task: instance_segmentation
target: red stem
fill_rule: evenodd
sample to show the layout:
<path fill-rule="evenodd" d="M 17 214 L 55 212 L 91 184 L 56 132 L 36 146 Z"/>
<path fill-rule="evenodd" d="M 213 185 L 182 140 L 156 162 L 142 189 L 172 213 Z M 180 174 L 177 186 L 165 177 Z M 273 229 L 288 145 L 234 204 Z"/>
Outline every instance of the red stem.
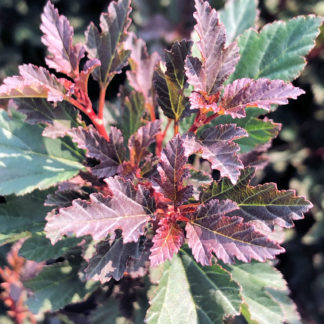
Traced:
<path fill-rule="evenodd" d="M 154 107 L 151 103 L 146 103 L 146 107 L 150 114 L 151 121 L 155 121 L 156 119 Z"/>
<path fill-rule="evenodd" d="M 178 121 L 174 120 L 174 136 L 176 136 L 179 132 L 179 126 Z"/>
<path fill-rule="evenodd" d="M 109 140 L 109 136 L 105 128 L 103 118 L 99 118 L 93 110 L 90 104 L 89 106 L 85 107 L 82 105 L 76 100 L 70 97 L 68 97 L 64 98 L 68 101 L 81 111 L 88 116 L 98 131 L 100 135 L 102 135 L 108 142 Z"/>
<path fill-rule="evenodd" d="M 106 93 L 108 84 L 101 84 L 100 87 L 99 101 L 98 112 L 98 118 L 103 121 L 104 110 L 105 100 Z"/>

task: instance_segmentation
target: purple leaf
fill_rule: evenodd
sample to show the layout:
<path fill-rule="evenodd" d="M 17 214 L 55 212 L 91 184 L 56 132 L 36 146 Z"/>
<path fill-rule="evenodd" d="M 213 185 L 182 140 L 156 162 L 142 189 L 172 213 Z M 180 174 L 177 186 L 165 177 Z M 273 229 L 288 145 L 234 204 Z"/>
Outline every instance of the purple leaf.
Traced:
<path fill-rule="evenodd" d="M 184 67 L 185 60 L 193 42 L 182 40 L 184 41 L 173 43 L 170 51 L 165 51 L 166 66 L 166 70 L 164 73 L 158 65 L 154 74 L 154 85 L 158 96 L 157 100 L 162 109 L 164 114 L 168 117 L 176 120 L 177 122 L 181 118 L 187 106 L 188 98 L 184 95 L 184 91 L 187 85 L 185 80 L 187 80 Z"/>
<path fill-rule="evenodd" d="M 301 197 L 295 195 L 295 191 L 291 190 L 278 190 L 274 183 L 269 183 L 251 187 L 250 182 L 254 175 L 254 168 L 246 168 L 241 174 L 235 186 L 226 179 L 222 179 L 219 183 L 215 182 L 205 191 L 201 195 L 201 201 L 206 202 L 212 199 L 230 199 L 236 202 L 240 209 L 230 214 L 242 217 L 245 222 L 260 222 L 270 228 L 276 225 L 283 227 L 289 228 L 293 226 L 293 220 L 298 220 L 303 218 L 303 213 L 307 212 L 312 206 L 310 202 Z"/>
<path fill-rule="evenodd" d="M 110 178 L 106 180 L 113 197 L 105 197 L 100 193 L 95 193 L 90 195 L 90 201 L 86 201 L 78 199 L 74 201 L 71 207 L 60 209 L 58 214 L 50 214 L 46 217 L 47 221 L 45 228 L 48 237 L 54 245 L 63 235 L 67 235 L 73 233 L 78 237 L 86 235 L 91 235 L 94 240 L 98 240 L 105 239 L 108 234 L 114 235 L 115 230 L 121 229 L 124 243 L 136 242 L 140 236 L 144 234 L 144 227 L 153 215 L 154 207 L 154 202 L 150 196 L 150 192 L 140 185 L 135 189 L 130 181 L 125 181 L 119 178 Z"/>
<path fill-rule="evenodd" d="M 145 42 L 141 39 L 136 37 L 135 33 L 129 33 L 129 36 L 125 44 L 125 49 L 131 51 L 131 54 L 129 58 L 129 62 L 131 67 L 131 71 L 127 71 L 127 77 L 131 86 L 138 92 L 143 93 L 146 102 L 153 105 L 152 96 L 152 87 L 154 68 L 160 58 L 157 52 L 155 52 L 149 56 Z"/>
<path fill-rule="evenodd" d="M 184 186 L 184 180 L 189 177 L 189 171 L 185 166 L 188 158 L 185 154 L 185 150 L 183 145 L 183 141 L 179 135 L 178 135 L 171 140 L 170 140 L 166 146 L 163 150 L 161 155 L 161 159 L 160 163 L 158 167 L 158 171 L 160 175 L 159 184 L 165 196 L 171 200 L 177 205 L 180 205 L 191 197 L 193 193 L 193 189 L 192 186 Z"/>
<path fill-rule="evenodd" d="M 84 92 L 83 93 L 87 95 L 88 93 L 88 80 L 91 73 L 99 66 L 100 66 L 100 61 L 97 59 L 90 59 L 92 60 L 88 60 L 84 65 L 83 70 L 82 70 L 77 78 L 75 78 L 75 84 L 76 88 L 77 88 Z"/>
<path fill-rule="evenodd" d="M 117 128 L 111 126 L 111 131 L 109 135 L 110 140 L 109 142 L 94 129 L 93 127 L 89 126 L 88 129 L 81 127 L 72 129 L 69 133 L 72 137 L 73 141 L 77 144 L 79 148 L 87 150 L 86 157 L 97 159 L 100 163 L 92 168 L 91 170 L 93 174 L 100 178 L 107 178 L 116 175 L 119 166 L 125 158 L 126 151 L 122 134 Z"/>
<path fill-rule="evenodd" d="M 182 229 L 175 221 L 166 219 L 161 219 L 159 223 L 159 227 L 156 232 L 155 236 L 153 238 L 153 245 L 151 249 L 150 262 L 151 260 L 151 266 L 156 266 L 162 263 L 167 260 L 171 260 L 173 257 L 173 255 L 177 253 L 184 242 L 184 233 Z"/>
<path fill-rule="evenodd" d="M 19 98 L 12 101 L 16 109 L 27 116 L 25 122 L 33 125 L 39 123 L 45 124 L 48 126 L 43 130 L 43 135 L 49 137 L 53 138 L 62 137 L 66 135 L 70 131 L 71 127 L 78 127 L 81 123 L 77 121 L 81 119 L 78 112 L 73 106 L 66 102 L 62 102 L 56 103 L 55 107 L 44 99 L 34 98 Z"/>
<path fill-rule="evenodd" d="M 54 69 L 58 72 L 64 73 L 72 77 L 78 75 L 80 60 L 84 57 L 85 49 L 81 44 L 73 45 L 73 38 L 74 30 L 65 16 L 59 15 L 58 10 L 54 7 L 50 1 L 48 1 L 41 17 L 42 23 L 40 28 L 43 33 L 42 40 L 43 44 L 47 46 L 49 53 L 45 60 L 48 66 Z"/>
<path fill-rule="evenodd" d="M 187 135 L 184 139 L 184 146 L 186 151 L 186 155 L 188 155 L 199 152 L 201 153 L 203 158 L 208 160 L 211 164 L 212 169 L 216 169 L 220 171 L 222 177 L 227 177 L 234 183 L 236 183 L 243 165 L 237 155 L 240 146 L 232 141 L 248 135 L 243 128 L 236 127 L 236 124 L 225 124 L 223 125 L 218 125 L 212 128 L 209 128 L 204 132 L 199 140 L 192 135 Z"/>
<path fill-rule="evenodd" d="M 288 103 L 288 98 L 296 99 L 300 95 L 304 93 L 304 91 L 281 80 L 274 80 L 264 79 L 264 78 L 256 80 L 244 78 L 244 79 L 235 80 L 233 83 L 226 86 L 221 100 L 219 104 L 224 110 L 225 114 L 229 114 L 233 117 L 245 117 L 245 106 L 256 106 L 270 111 L 271 104 L 278 104 L 282 105 Z"/>
<path fill-rule="evenodd" d="M 260 261 L 264 261 L 267 259 L 272 259 L 278 254 L 285 250 L 276 243 L 271 241 L 265 236 L 255 231 L 254 227 L 249 224 L 242 223 L 243 219 L 235 216 L 229 217 L 225 215 L 231 213 L 238 208 L 236 204 L 229 200 L 221 201 L 214 199 L 207 204 L 199 206 L 197 210 L 191 217 L 190 222 L 187 223 L 186 228 L 188 243 L 196 260 L 203 265 L 212 265 L 211 261 L 213 254 L 219 259 L 226 263 L 233 263 L 235 257 L 240 260 L 245 262 L 249 262 L 253 259 Z"/>
<path fill-rule="evenodd" d="M 157 121 L 150 122 L 144 126 L 140 127 L 135 134 L 130 137 L 128 144 L 131 153 L 131 159 L 136 165 L 142 161 L 149 153 L 148 148 L 155 140 L 156 135 L 160 132 L 160 124 L 161 124 L 160 120 L 155 120 Z"/>
<path fill-rule="evenodd" d="M 234 72 L 237 63 L 239 59 L 239 51 L 236 43 L 232 43 L 225 49 L 226 38 L 225 27 L 219 21 L 218 13 L 209 5 L 208 1 L 195 0 L 196 12 L 193 14 L 196 21 L 195 30 L 199 37 L 198 46 L 202 57 L 202 61 L 196 58 L 188 57 L 186 61 L 186 71 L 189 84 L 193 85 L 195 91 L 204 93 L 208 96 L 216 94 L 228 76 Z"/>
<path fill-rule="evenodd" d="M 112 245 L 107 241 L 103 241 L 99 243 L 96 247 L 96 253 L 89 261 L 88 267 L 85 270 L 88 279 L 98 280 L 102 283 L 108 282 L 112 277 L 116 280 L 120 280 L 123 276 L 130 258 L 138 254 L 138 250 L 139 242 L 132 242 L 124 244 L 122 237 L 117 237 Z"/>
<path fill-rule="evenodd" d="M 122 42 L 127 38 L 127 30 L 131 21 L 129 15 L 131 11 L 130 0 L 119 0 L 118 2 L 114 1 L 111 2 L 108 7 L 108 11 L 100 15 L 100 25 L 101 33 L 93 23 L 90 24 L 85 34 L 86 40 L 86 45 L 89 57 L 92 59 L 96 58 L 100 60 L 101 66 L 97 67 L 93 74 L 94 78 L 102 84 L 108 84 L 112 78 L 116 73 L 120 73 L 122 68 L 127 64 L 127 60 L 130 54 L 130 51 L 125 51 L 122 46 Z"/>

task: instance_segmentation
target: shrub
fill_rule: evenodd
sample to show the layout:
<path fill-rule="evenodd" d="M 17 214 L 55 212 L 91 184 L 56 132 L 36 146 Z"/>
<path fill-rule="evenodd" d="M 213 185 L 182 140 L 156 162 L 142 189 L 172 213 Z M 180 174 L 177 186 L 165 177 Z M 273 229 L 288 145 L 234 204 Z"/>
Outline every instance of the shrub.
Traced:
<path fill-rule="evenodd" d="M 284 22 L 275 22 L 257 31 L 253 28 L 257 14 L 255 2 L 246 0 L 230 1 L 219 15 L 206 1 L 196 0 L 194 17 L 196 24 L 192 40 L 175 41 L 162 59 L 157 53 L 149 54 L 144 41 L 129 32 L 131 7 L 130 0 L 110 2 L 107 12 L 101 14 L 99 30 L 92 22 L 85 32 L 85 44 L 73 44 L 73 29 L 68 20 L 48 2 L 42 15 L 42 40 L 49 50 L 45 62 L 56 74 L 43 67 L 26 64 L 19 67 L 19 76 L 7 77 L 0 88 L 0 98 L 9 99 L 7 109 L 0 112 L 1 152 L 0 175 L 0 194 L 5 196 L 6 203 L 0 206 L 2 242 L 21 240 L 9 256 L 7 268 L 1 270 L 4 291 L 2 295 L 14 318 L 33 317 L 23 305 L 24 299 L 31 313 L 40 314 L 49 310 L 56 311 L 71 303 L 91 298 L 101 305 L 89 314 L 91 322 L 100 323 L 108 318 L 113 324 L 120 316 L 136 322 L 159 323 L 218 323 L 241 314 L 248 323 L 294 323 L 300 320 L 284 280 L 270 261 L 284 251 L 280 234 L 284 228 L 289 228 L 313 205 L 292 190 L 280 190 L 272 183 L 253 185 L 255 170 L 264 166 L 264 153 L 280 130 L 281 125 L 261 116 L 305 92 L 289 83 L 296 78 L 305 65 L 305 57 L 312 48 L 323 19 L 313 16 L 303 16 Z M 120 90 L 116 105 L 106 104 L 106 93 L 111 80 L 128 65 L 127 82 Z M 88 83 L 90 76 L 99 84 L 99 98 L 96 104 L 89 96 Z M 12 287 L 19 284 L 20 299 L 15 299 L 10 292 Z M 11 271 L 16 274 L 15 280 L 9 281 Z M 114 119 L 104 117 L 107 110 Z M 17 312 L 18 301 L 22 310 Z"/>

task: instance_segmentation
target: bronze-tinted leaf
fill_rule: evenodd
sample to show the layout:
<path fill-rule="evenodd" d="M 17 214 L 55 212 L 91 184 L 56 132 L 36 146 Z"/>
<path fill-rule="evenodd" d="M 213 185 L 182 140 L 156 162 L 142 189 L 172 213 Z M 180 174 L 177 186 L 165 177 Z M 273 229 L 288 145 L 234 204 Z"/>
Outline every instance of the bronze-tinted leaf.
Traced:
<path fill-rule="evenodd" d="M 267 237 L 260 233 L 256 232 L 252 225 L 244 223 L 242 218 L 234 216 L 229 217 L 228 214 L 233 213 L 238 208 L 236 204 L 229 200 L 219 201 L 216 198 L 205 205 L 200 205 L 187 224 L 186 228 L 188 243 L 196 260 L 203 265 L 211 265 L 211 261 L 213 254 L 226 263 L 232 263 L 235 257 L 241 261 L 248 262 L 254 259 L 260 261 L 264 261 L 267 259 L 273 259 L 275 255 L 285 251 L 277 243 L 270 241 Z"/>

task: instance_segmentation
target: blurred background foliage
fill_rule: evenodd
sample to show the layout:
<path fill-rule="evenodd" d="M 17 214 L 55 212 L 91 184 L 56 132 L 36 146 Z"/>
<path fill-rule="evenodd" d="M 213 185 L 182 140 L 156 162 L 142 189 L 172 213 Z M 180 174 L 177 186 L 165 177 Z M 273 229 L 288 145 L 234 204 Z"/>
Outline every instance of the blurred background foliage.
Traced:
<path fill-rule="evenodd" d="M 274 142 L 269 154 L 270 163 L 262 172 L 260 178 L 262 182 L 276 182 L 279 189 L 296 189 L 299 195 L 305 195 L 314 205 L 311 213 L 307 214 L 304 220 L 297 222 L 294 229 L 287 231 L 285 247 L 287 252 L 279 257 L 278 267 L 288 282 L 299 311 L 305 323 L 324 323 L 324 27 L 317 41 L 316 48 L 309 54 L 307 68 L 294 83 L 306 91 L 305 95 L 272 113 L 270 117 L 275 121 L 283 124 L 282 132 Z M 18 65 L 24 63 L 31 63 L 44 66 L 45 48 L 41 43 L 40 16 L 46 0 L 0 0 L 0 81 L 6 76 L 16 74 Z M 163 48 L 168 47 L 174 39 L 189 38 L 194 22 L 192 17 L 193 3 L 188 0 L 133 0 L 133 30 L 148 42 L 150 49 L 162 52 Z M 259 5 L 260 11 L 260 22 L 258 27 L 278 19 L 286 20 L 297 15 L 306 14 L 324 15 L 324 1 L 308 0 L 261 0 Z M 100 13 L 107 8 L 109 0 L 86 0 L 80 1 L 52 0 L 60 12 L 68 17 L 75 29 L 76 41 L 81 41 L 84 37 L 83 33 L 90 21 L 98 23 Z M 125 79 L 123 75 L 116 77 L 109 90 L 110 96 L 115 97 L 120 84 Z M 2 246 L 0 250 L 0 265 L 5 264 L 5 256 L 9 246 Z M 209 0 L 215 9 L 223 8 L 224 0 Z M 9 319 L 0 316 L 0 323 L 11 323 Z M 58 323 L 72 323 L 65 321 L 63 312 Z M 5 309 L 1 305 L 0 312 L 4 315 Z M 79 317 L 78 323 L 83 323 Z"/>

